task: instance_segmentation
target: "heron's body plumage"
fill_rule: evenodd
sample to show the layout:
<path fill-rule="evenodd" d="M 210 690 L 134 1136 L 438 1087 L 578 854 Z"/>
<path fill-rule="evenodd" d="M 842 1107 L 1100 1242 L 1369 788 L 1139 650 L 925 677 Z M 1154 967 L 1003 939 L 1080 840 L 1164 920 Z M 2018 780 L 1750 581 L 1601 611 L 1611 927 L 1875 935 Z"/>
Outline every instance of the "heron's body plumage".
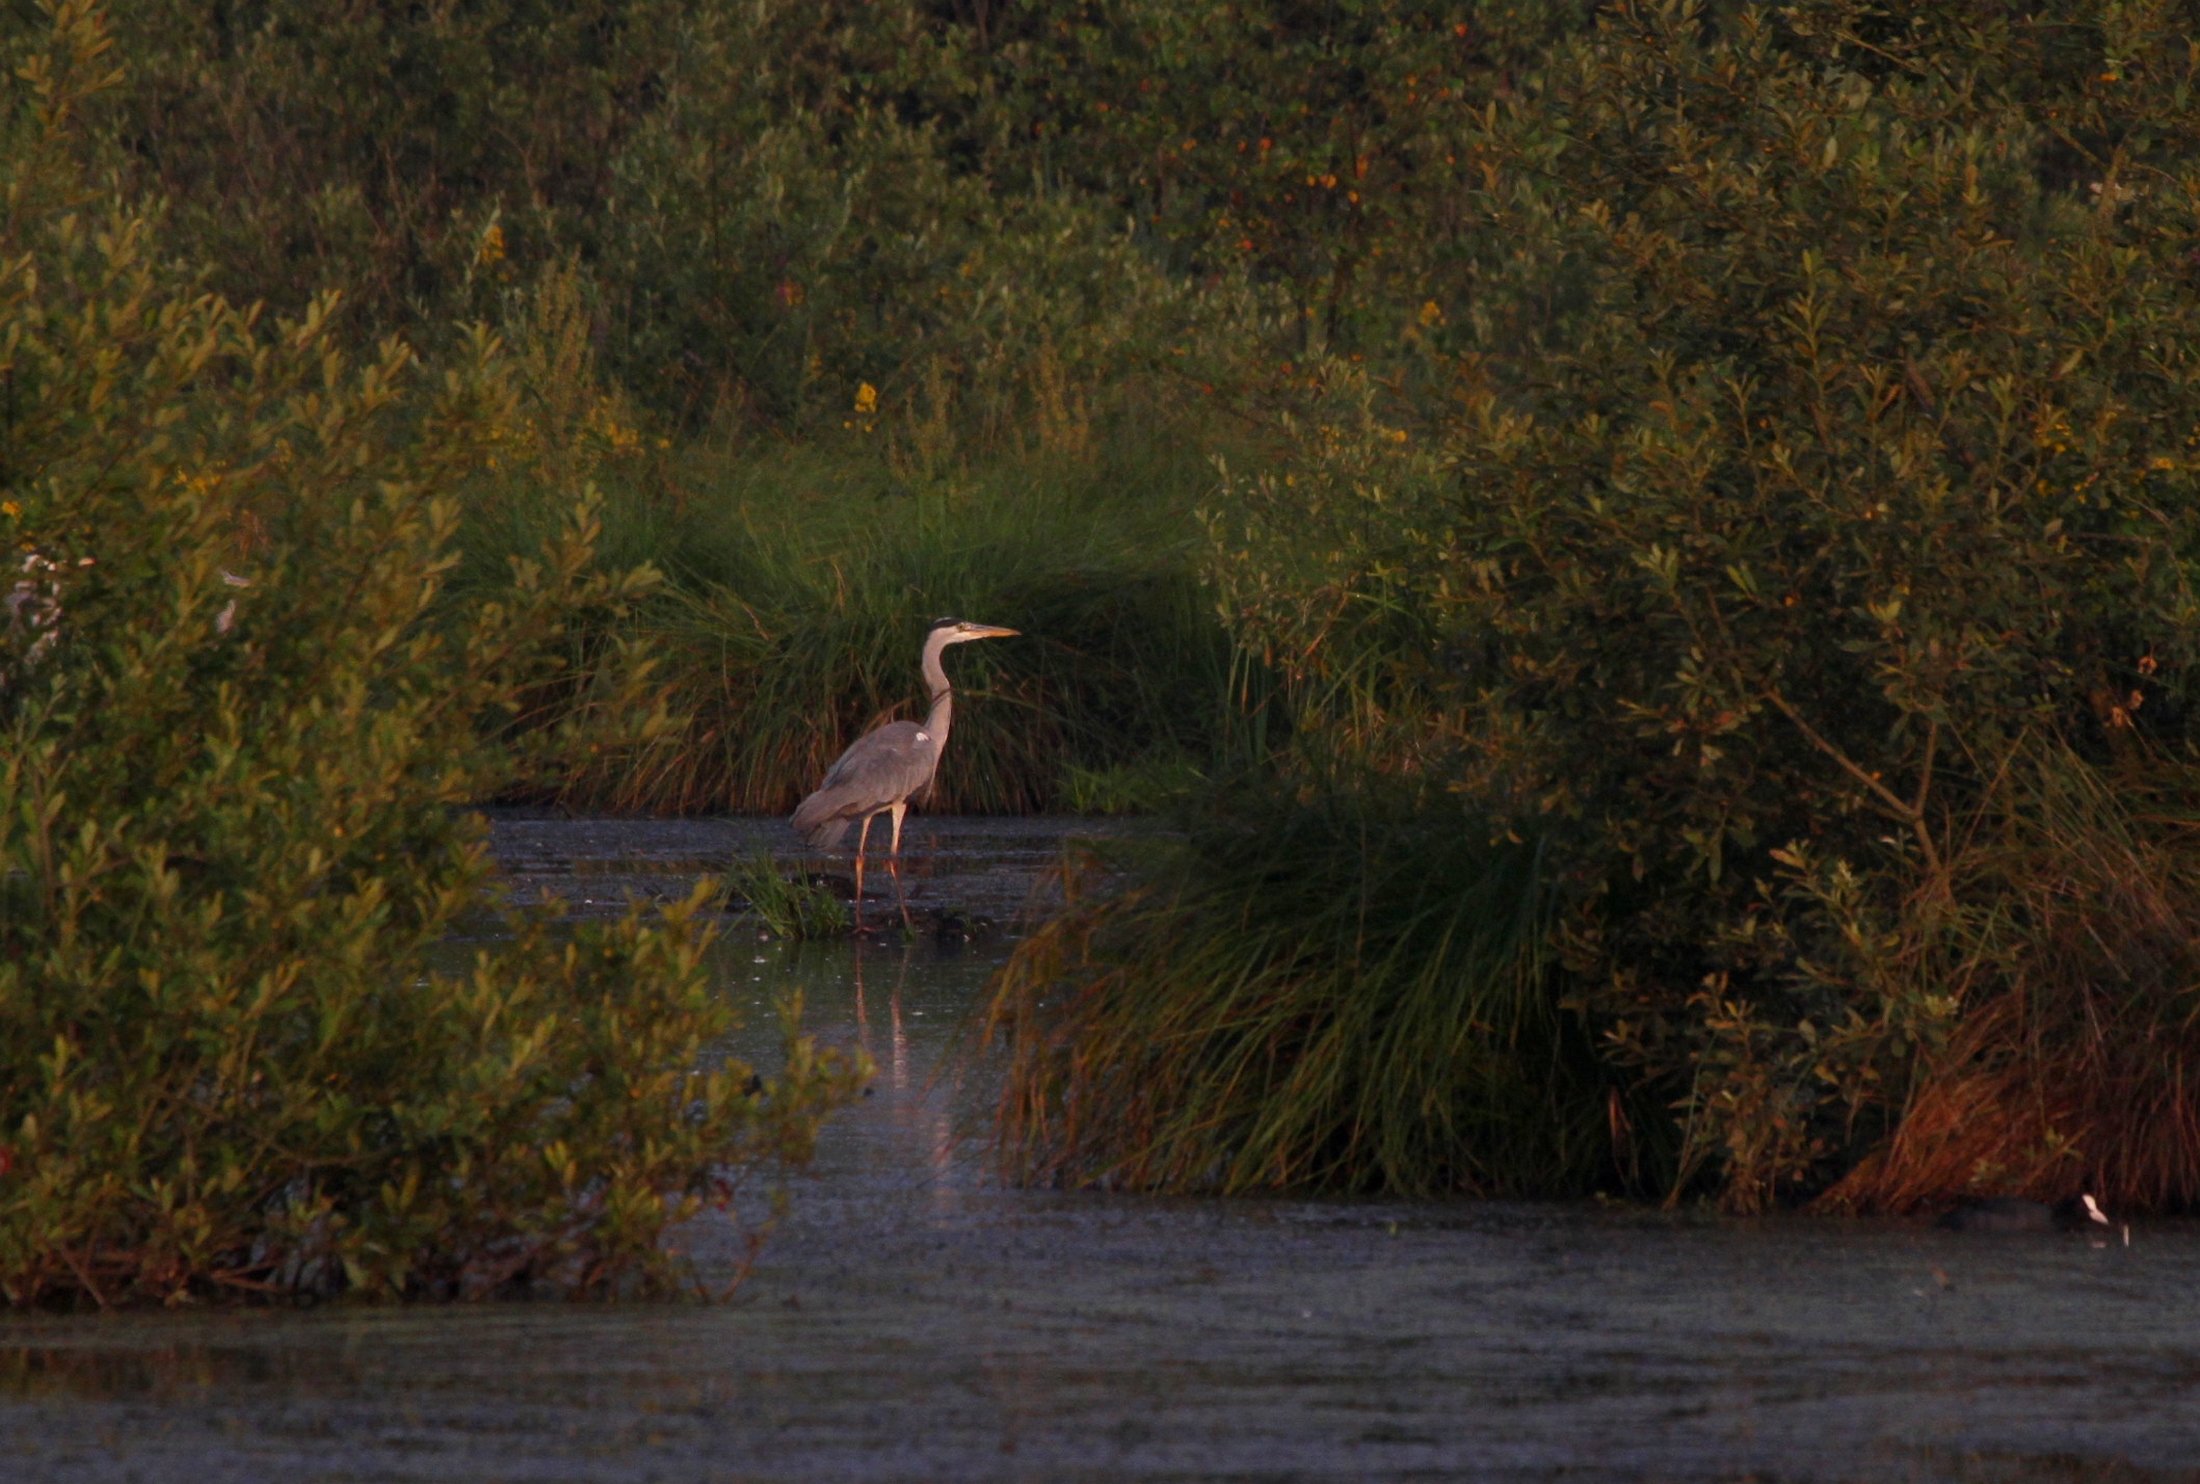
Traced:
<path fill-rule="evenodd" d="M 793 815 L 793 827 L 814 848 L 830 848 L 841 840 L 852 821 L 890 806 L 894 800 L 913 800 L 927 793 L 940 761 L 942 737 L 922 724 L 908 721 L 890 722 L 865 735 L 834 763 L 817 789 L 804 799 Z"/>

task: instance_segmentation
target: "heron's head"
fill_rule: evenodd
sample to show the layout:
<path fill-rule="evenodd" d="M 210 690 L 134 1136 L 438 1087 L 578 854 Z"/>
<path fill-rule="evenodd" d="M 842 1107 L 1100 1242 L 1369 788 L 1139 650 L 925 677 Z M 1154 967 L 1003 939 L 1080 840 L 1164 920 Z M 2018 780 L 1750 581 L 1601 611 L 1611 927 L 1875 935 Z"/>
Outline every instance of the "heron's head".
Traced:
<path fill-rule="evenodd" d="M 944 645 L 989 638 L 1018 636 L 1020 631 L 1009 628 L 979 623 L 953 618 L 940 618 L 931 627 L 930 638 Z"/>

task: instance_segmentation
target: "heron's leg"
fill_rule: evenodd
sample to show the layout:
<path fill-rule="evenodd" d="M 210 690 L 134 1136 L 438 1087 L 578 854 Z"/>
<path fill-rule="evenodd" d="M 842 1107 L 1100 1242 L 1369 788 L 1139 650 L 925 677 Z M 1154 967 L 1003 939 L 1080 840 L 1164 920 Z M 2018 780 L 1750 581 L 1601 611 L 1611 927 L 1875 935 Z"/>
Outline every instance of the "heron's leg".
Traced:
<path fill-rule="evenodd" d="M 859 832 L 859 841 L 854 864 L 855 886 L 855 897 L 853 909 L 856 927 L 860 929 L 863 892 L 864 857 L 869 827 L 874 816 L 866 814 L 861 821 Z"/>
<path fill-rule="evenodd" d="M 890 868 L 895 886 L 897 904 L 902 917 L 905 929 L 912 927 L 900 872 L 900 837 L 903 820 L 908 807 L 906 799 L 890 805 L 892 829 L 892 840 L 890 854 Z"/>
<path fill-rule="evenodd" d="M 899 842 L 903 817 L 907 809 L 906 800 L 891 805 L 892 839 L 889 866 L 894 885 L 896 902 L 905 931 L 913 928 L 907 903 L 901 871 L 901 859 Z"/>

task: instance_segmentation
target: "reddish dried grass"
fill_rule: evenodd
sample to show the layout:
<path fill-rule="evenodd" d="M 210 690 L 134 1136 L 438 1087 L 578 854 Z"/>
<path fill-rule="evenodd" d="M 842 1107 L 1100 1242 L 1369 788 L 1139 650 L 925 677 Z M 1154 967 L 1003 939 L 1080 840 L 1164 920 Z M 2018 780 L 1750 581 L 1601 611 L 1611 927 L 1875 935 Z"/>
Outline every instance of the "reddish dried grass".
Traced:
<path fill-rule="evenodd" d="M 1820 1199 L 1837 1210 L 1910 1212 L 1969 1195 L 2006 1195 L 2055 1202 L 2088 1193 L 2118 1212 L 2200 1208 L 2200 892 L 2200 863 L 2184 820 L 2135 816 L 2091 770 L 2058 773 L 2055 785 L 2029 791 L 2000 841 L 1950 868 L 1959 901 L 1996 901 L 1996 910 L 1978 911 L 1951 982 L 1969 984 L 1955 1030 L 1925 1066 L 1895 1133 Z"/>
<path fill-rule="evenodd" d="M 2020 993 L 2006 991 L 1967 1015 L 1943 1057 L 1929 1073 L 1893 1136 L 1825 1194 L 1820 1203 L 1837 1209 L 1904 1213 L 1937 1206 L 1964 1195 L 2014 1195 L 2054 1203 L 2088 1192 L 2118 1211 L 2187 1209 L 2200 1204 L 2200 1106 L 2187 1069 L 2200 1063 L 2200 1031 L 2191 1025 L 2147 1028 L 2109 996 L 2081 993 L 2084 1030 L 2075 1036 L 2044 1036 Z"/>

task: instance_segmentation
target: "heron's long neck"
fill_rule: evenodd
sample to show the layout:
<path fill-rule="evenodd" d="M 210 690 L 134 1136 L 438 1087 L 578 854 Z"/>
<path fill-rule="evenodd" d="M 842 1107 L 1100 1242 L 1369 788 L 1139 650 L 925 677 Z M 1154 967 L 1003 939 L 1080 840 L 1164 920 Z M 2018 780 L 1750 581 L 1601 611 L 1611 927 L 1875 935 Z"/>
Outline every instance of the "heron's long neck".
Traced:
<path fill-rule="evenodd" d="M 940 659 L 947 645 L 947 635 L 944 631 L 928 639 L 922 658 L 922 671 L 927 687 L 930 703 L 924 728 L 933 737 L 936 749 L 943 749 L 952 723 L 952 691 Z"/>

